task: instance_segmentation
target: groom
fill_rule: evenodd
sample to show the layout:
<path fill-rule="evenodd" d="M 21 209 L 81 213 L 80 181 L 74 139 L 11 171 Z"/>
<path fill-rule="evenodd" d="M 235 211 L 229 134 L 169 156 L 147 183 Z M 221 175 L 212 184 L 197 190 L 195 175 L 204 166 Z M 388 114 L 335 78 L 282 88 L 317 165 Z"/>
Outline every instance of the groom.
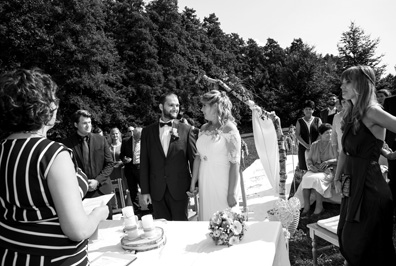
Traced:
<path fill-rule="evenodd" d="M 141 138 L 140 171 L 140 182 L 141 192 L 144 202 L 153 206 L 153 214 L 156 219 L 163 218 L 167 220 L 188 221 L 188 213 L 187 209 L 189 199 L 186 193 L 190 187 L 193 163 L 196 151 L 195 140 L 191 126 L 179 122 L 176 118 L 179 112 L 179 101 L 177 96 L 173 93 L 168 93 L 161 96 L 159 107 L 161 111 L 161 117 L 159 121 L 152 124 L 143 129 Z"/>

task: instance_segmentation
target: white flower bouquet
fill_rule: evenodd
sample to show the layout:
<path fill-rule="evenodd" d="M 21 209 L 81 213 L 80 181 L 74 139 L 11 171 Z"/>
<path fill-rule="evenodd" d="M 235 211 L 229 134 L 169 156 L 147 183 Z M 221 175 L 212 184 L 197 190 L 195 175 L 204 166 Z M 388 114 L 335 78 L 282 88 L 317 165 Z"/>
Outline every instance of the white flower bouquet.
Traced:
<path fill-rule="evenodd" d="M 210 220 L 209 225 L 210 232 L 209 235 L 214 241 L 216 245 L 226 245 L 231 246 L 239 242 L 243 237 L 246 230 L 245 217 L 241 214 L 233 212 L 229 209 L 223 211 L 219 211 L 214 214 Z"/>

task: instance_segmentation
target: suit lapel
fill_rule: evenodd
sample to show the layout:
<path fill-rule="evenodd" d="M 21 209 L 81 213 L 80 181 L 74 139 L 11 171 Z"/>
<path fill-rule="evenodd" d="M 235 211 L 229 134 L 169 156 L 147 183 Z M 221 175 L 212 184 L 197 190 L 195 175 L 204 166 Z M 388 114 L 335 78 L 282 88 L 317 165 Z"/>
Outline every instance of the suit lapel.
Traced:
<path fill-rule="evenodd" d="M 172 140 L 172 135 L 171 137 L 168 150 L 167 157 L 171 157 L 170 156 L 172 153 L 174 149 L 174 144 L 175 146 L 174 142 L 178 140 Z M 174 128 L 177 130 L 175 131 L 179 133 L 179 125 L 178 121 L 174 120 L 173 127 Z"/>

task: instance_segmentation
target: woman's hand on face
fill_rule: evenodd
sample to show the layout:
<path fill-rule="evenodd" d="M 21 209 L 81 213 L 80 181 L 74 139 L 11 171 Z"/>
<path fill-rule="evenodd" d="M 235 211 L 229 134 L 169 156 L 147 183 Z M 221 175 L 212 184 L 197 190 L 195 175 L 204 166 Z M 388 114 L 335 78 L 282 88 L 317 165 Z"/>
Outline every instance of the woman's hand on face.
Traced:
<path fill-rule="evenodd" d="M 228 194 L 227 198 L 228 206 L 232 208 L 233 207 L 237 205 L 237 199 L 235 194 Z"/>

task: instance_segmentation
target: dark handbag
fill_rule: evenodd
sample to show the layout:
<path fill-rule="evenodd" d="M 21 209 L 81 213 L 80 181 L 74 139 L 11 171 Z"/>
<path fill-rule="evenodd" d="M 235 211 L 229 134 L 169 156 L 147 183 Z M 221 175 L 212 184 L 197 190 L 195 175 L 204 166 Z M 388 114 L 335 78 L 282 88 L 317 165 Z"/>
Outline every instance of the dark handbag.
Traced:
<path fill-rule="evenodd" d="M 350 175 L 346 174 L 342 174 L 341 177 L 341 192 L 343 197 L 349 197 L 350 193 L 350 179 L 351 179 Z"/>

